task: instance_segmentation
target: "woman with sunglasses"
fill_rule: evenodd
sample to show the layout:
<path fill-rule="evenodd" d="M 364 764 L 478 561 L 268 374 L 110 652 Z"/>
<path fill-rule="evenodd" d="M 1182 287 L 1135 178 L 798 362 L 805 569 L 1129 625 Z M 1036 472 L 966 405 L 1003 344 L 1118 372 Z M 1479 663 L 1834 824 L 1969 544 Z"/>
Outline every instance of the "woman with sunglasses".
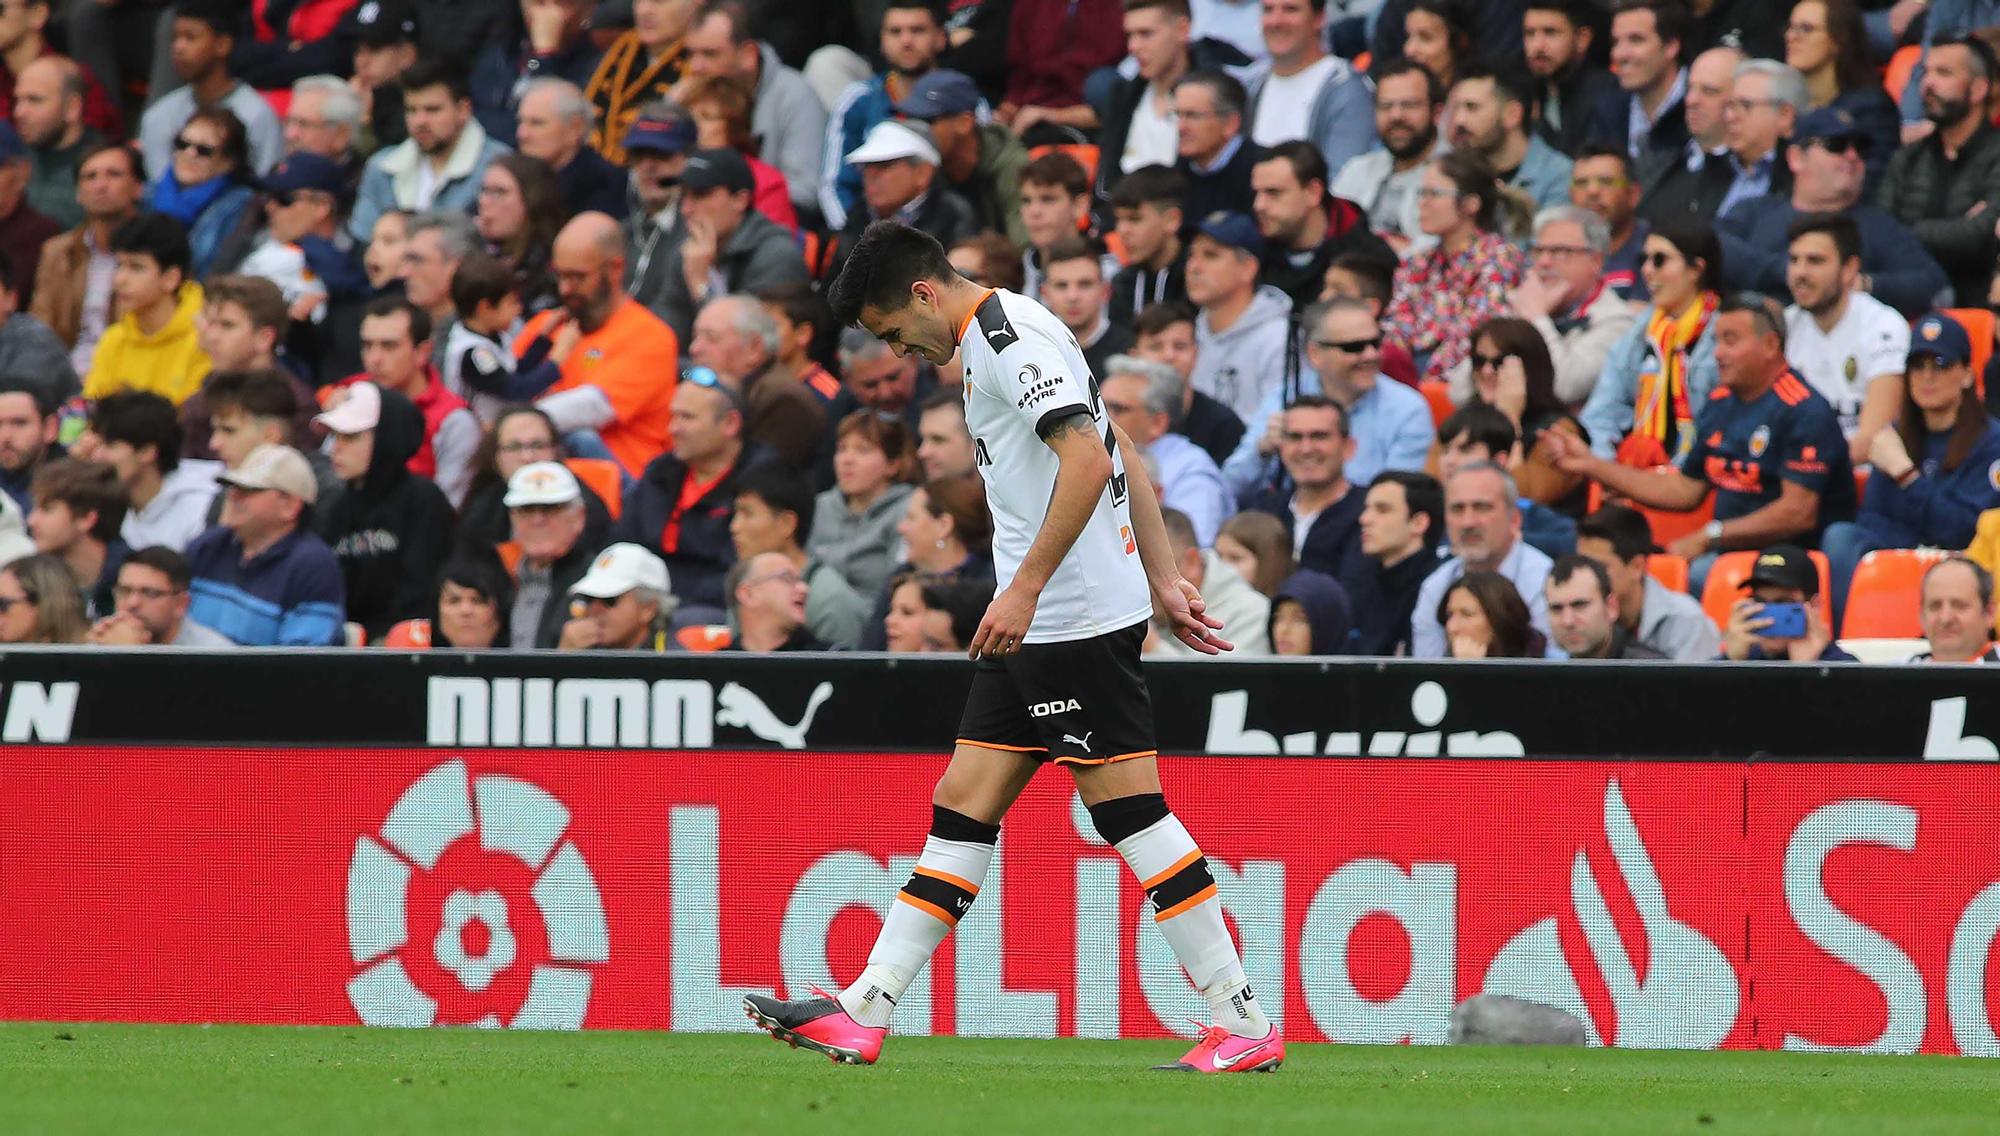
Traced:
<path fill-rule="evenodd" d="M 1522 497 L 1580 519 L 1587 506 L 1586 478 L 1561 470 L 1543 439 L 1546 432 L 1560 432 L 1583 440 L 1584 429 L 1555 393 L 1553 364 L 1544 341 L 1534 325 L 1512 316 L 1489 320 L 1473 335 L 1473 350 L 1469 360 L 1470 400 L 1500 410 L 1515 428 L 1522 457 L 1511 469 Z M 1436 476 L 1435 448 L 1430 472 Z"/>
<path fill-rule="evenodd" d="M 1666 217 L 1646 236 L 1640 272 L 1652 296 L 1652 307 L 1613 348 L 1580 417 L 1594 453 L 1641 469 L 1676 462 L 1692 448 L 1695 412 L 1704 404 L 1719 379 L 1714 356 L 1713 314 L 1719 302 L 1722 251 L 1715 235 L 1703 218 Z"/>
<path fill-rule="evenodd" d="M 1419 361 L 1426 379 L 1444 379 L 1466 356 L 1472 328 L 1508 310 L 1508 293 L 1520 280 L 1526 263 L 1522 251 L 1496 230 L 1502 190 L 1491 167 L 1478 155 L 1454 151 L 1428 162 L 1417 191 L 1419 219 L 1423 232 L 1437 239 L 1435 246 L 1404 261 L 1396 271 L 1391 302 L 1381 318 L 1385 341 L 1408 350 Z"/>
<path fill-rule="evenodd" d="M 38 553 L 15 561 L 0 570 L 0 644 L 67 644 L 83 642 L 89 627 L 76 575 L 59 556 Z"/>
<path fill-rule="evenodd" d="M 225 238 L 235 230 L 252 204 L 254 192 L 248 183 L 247 142 L 244 126 L 234 113 L 224 108 L 204 108 L 195 112 L 174 138 L 171 162 L 151 188 L 151 208 L 180 222 L 188 233 L 194 279 L 206 279 Z"/>
<path fill-rule="evenodd" d="M 1871 198 L 1891 155 L 1900 144 L 1900 116 L 1895 105 L 1884 90 L 1869 51 L 1863 16 L 1856 0 L 1801 0 L 1792 7 L 1784 33 L 1784 61 L 1806 77 L 1809 112 L 1830 106 L 1846 111 L 1869 141 L 1864 196 Z"/>

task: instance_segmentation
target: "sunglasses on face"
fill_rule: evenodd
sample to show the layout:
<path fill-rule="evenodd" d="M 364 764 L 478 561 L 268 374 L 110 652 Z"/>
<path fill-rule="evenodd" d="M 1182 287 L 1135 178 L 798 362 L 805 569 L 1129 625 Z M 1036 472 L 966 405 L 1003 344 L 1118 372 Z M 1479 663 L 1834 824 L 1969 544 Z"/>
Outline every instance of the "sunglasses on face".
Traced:
<path fill-rule="evenodd" d="M 1815 144 L 1828 153 L 1837 156 L 1843 156 L 1851 151 L 1859 157 L 1865 158 L 1868 151 L 1867 139 L 1837 137 L 1816 140 Z"/>
<path fill-rule="evenodd" d="M 1323 339 L 1314 339 L 1314 345 L 1322 349 L 1339 351 L 1349 354 L 1359 354 L 1369 350 L 1379 348 L 1383 337 L 1379 336 L 1355 340 L 1339 341 Z"/>
<path fill-rule="evenodd" d="M 174 146 L 175 151 L 191 151 L 201 158 L 213 158 L 219 153 L 220 147 L 213 144 L 198 142 L 183 135 L 175 137 Z"/>
<path fill-rule="evenodd" d="M 270 202 L 281 208 L 289 208 L 295 204 L 298 198 L 296 191 L 284 191 L 270 195 Z"/>
<path fill-rule="evenodd" d="M 1647 253 L 1643 258 L 1643 264 L 1656 270 L 1663 269 L 1679 261 L 1678 257 L 1668 253 L 1656 252 Z"/>
<path fill-rule="evenodd" d="M 1496 355 L 1487 355 L 1474 352 L 1468 357 L 1473 370 L 1498 369 L 1509 356 L 1504 354 Z"/>

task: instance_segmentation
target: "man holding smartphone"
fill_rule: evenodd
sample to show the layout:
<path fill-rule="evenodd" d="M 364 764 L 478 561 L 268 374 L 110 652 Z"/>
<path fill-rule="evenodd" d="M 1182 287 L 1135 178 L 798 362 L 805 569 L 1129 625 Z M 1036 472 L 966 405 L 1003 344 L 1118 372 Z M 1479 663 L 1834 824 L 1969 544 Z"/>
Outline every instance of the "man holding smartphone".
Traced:
<path fill-rule="evenodd" d="M 1749 594 L 1734 605 L 1723 638 L 1723 659 L 1738 661 L 1790 661 L 1794 662 L 1857 661 L 1855 657 L 1838 646 L 1816 601 L 1820 586 L 1819 572 L 1805 551 L 1792 545 L 1775 545 L 1759 551 L 1754 568 L 1744 587 Z"/>

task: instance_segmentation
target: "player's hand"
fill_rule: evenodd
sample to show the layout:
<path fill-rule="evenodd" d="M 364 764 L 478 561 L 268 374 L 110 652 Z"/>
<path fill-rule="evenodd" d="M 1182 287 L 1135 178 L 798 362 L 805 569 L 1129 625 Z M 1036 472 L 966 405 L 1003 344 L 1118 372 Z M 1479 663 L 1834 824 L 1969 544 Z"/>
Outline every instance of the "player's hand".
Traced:
<path fill-rule="evenodd" d="M 1224 626 L 1222 622 L 1208 613 L 1204 600 L 1195 586 L 1184 578 L 1176 578 L 1172 585 L 1157 591 L 1156 599 L 1167 617 L 1176 638 L 1193 650 L 1203 654 L 1214 655 L 1233 650 L 1233 644 L 1217 634 Z"/>
<path fill-rule="evenodd" d="M 996 595 L 991 602 L 970 644 L 969 657 L 976 659 L 981 657 L 998 658 L 1017 653 L 1021 648 L 1023 639 L 1033 619 L 1037 604 L 1037 596 L 1010 587 Z"/>

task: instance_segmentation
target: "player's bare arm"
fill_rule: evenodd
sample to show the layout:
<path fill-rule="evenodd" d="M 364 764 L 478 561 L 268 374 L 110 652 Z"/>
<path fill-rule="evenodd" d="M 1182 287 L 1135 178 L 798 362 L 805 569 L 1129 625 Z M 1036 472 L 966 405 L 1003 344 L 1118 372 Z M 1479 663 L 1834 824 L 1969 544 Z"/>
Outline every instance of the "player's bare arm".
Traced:
<path fill-rule="evenodd" d="M 1232 644 L 1215 633 L 1223 629 L 1223 623 L 1208 614 L 1198 589 L 1181 575 L 1173 556 L 1160 507 L 1149 477 L 1141 476 L 1130 479 L 1129 506 L 1134 535 L 1150 586 L 1157 603 L 1168 616 L 1176 637 L 1193 649 L 1204 654 L 1216 654 L 1234 649 Z M 1135 444 L 1114 422 L 1111 427 L 1125 469 L 1142 471 L 1146 468 Z"/>
<path fill-rule="evenodd" d="M 1032 621 L 1041 591 L 1069 553 L 1096 508 L 1112 476 L 1113 465 L 1091 416 L 1082 409 L 1043 424 L 1043 440 L 1058 456 L 1059 466 L 1047 515 L 1009 587 L 994 597 L 970 645 L 970 657 L 1007 655 L 1018 651 Z"/>

